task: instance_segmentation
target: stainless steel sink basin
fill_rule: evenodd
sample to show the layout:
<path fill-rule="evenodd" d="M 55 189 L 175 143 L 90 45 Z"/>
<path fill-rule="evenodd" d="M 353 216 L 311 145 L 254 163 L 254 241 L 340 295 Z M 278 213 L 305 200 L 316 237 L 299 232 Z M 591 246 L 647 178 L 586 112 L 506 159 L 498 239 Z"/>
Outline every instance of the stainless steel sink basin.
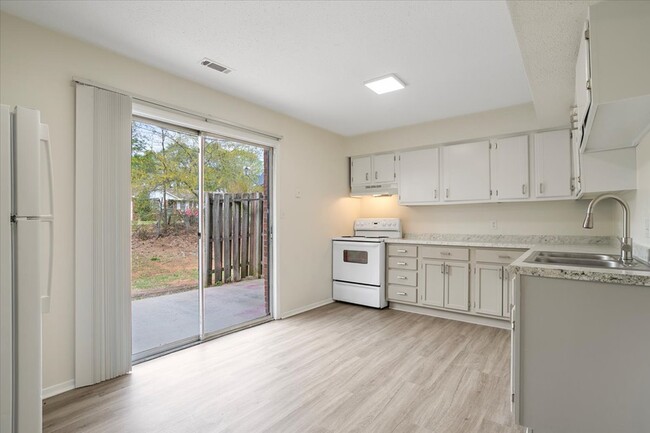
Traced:
<path fill-rule="evenodd" d="M 636 260 L 631 264 L 627 265 L 620 260 L 620 256 L 616 255 L 585 253 L 555 252 L 551 251 L 540 251 L 534 253 L 524 261 L 529 263 L 550 264 L 569 266 L 604 268 L 647 271 L 650 272 L 650 265 Z"/>

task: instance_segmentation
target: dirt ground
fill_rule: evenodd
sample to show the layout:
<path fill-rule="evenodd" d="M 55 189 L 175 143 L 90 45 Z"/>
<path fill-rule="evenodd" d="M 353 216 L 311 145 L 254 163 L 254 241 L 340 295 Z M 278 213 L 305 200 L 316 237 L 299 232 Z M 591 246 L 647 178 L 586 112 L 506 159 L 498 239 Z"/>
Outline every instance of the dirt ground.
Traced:
<path fill-rule="evenodd" d="M 190 227 L 188 231 L 183 227 L 171 228 L 166 235 L 156 236 L 152 231 L 145 236 L 135 230 L 132 234 L 132 298 L 137 299 L 194 289 L 198 288 L 198 250 L 197 229 Z"/>

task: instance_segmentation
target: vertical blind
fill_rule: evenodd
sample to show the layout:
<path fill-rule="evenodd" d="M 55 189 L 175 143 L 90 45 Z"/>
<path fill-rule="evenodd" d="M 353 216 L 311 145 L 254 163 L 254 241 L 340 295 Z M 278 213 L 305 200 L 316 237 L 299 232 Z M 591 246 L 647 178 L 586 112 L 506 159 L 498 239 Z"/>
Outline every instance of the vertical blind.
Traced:
<path fill-rule="evenodd" d="M 129 372 L 131 368 L 130 228 L 130 168 L 132 101 L 130 96 L 85 85 L 76 85 L 75 214 L 75 387 L 84 386 L 110 379 Z"/>

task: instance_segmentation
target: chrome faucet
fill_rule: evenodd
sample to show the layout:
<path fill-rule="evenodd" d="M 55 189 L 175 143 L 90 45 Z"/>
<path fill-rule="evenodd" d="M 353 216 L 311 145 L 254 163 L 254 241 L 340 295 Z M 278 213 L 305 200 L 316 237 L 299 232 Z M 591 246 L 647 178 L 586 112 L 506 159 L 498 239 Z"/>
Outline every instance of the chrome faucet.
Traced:
<path fill-rule="evenodd" d="M 586 216 L 583 224 L 583 228 L 588 229 L 593 229 L 593 210 L 597 203 L 605 199 L 612 199 L 618 202 L 622 206 L 624 219 L 623 226 L 623 237 L 619 238 L 621 242 L 621 261 L 625 264 L 632 264 L 633 260 L 633 242 L 630 236 L 630 210 L 628 205 L 624 200 L 613 194 L 603 194 L 592 199 L 587 208 L 586 212 Z"/>

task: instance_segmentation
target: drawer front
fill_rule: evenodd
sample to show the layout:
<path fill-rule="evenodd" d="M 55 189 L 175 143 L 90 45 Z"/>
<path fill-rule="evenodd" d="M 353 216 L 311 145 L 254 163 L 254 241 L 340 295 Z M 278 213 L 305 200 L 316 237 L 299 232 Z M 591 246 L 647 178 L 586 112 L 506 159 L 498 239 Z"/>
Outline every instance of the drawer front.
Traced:
<path fill-rule="evenodd" d="M 436 246 L 428 246 L 426 247 L 421 247 L 421 254 L 423 258 L 439 259 L 448 260 L 446 259 L 457 260 L 469 260 L 469 249 L 467 248 L 448 247 Z"/>
<path fill-rule="evenodd" d="M 405 257 L 417 257 L 417 253 L 418 247 L 413 245 L 392 245 L 388 245 L 388 256 Z"/>
<path fill-rule="evenodd" d="M 389 268 L 394 269 L 398 269 L 417 270 L 417 259 L 409 257 L 389 257 L 388 264 Z"/>
<path fill-rule="evenodd" d="M 476 253 L 475 257 L 477 262 L 484 262 L 504 264 L 509 264 L 513 262 L 522 255 L 525 251 L 517 250 L 498 250 L 478 249 L 474 252 Z"/>
<path fill-rule="evenodd" d="M 417 272 L 410 270 L 403 270 L 389 269 L 388 274 L 388 280 L 389 284 L 394 284 L 410 286 L 417 287 Z"/>
<path fill-rule="evenodd" d="M 412 287 L 396 285 L 389 284 L 387 291 L 387 298 L 390 300 L 417 303 L 417 287 Z"/>

